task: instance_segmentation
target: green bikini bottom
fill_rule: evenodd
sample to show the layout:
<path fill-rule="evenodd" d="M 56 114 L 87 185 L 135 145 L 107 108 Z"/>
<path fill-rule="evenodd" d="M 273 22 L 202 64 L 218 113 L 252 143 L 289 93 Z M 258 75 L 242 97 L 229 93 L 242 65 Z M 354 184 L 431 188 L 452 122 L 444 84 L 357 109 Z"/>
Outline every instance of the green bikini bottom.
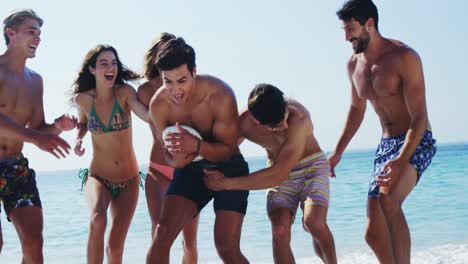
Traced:
<path fill-rule="evenodd" d="M 111 193 L 112 197 L 115 198 L 133 182 L 138 176 L 135 176 L 125 181 L 121 182 L 112 182 L 105 179 L 86 169 L 80 169 L 78 175 L 82 182 L 81 189 L 81 191 L 83 191 L 84 185 L 88 177 L 93 177 L 105 186 L 107 190 Z M 141 172 L 139 172 L 140 182 L 140 187 L 144 188 L 145 174 Z"/>

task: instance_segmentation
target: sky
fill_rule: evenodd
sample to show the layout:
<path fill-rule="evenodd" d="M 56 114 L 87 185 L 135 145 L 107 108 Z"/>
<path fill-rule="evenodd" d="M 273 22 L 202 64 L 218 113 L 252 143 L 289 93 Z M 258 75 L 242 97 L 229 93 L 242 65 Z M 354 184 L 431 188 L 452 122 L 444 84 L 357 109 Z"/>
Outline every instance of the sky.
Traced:
<path fill-rule="evenodd" d="M 98 44 L 110 44 L 116 48 L 123 63 L 132 70 L 142 73 L 144 55 L 154 37 L 161 32 L 169 32 L 182 37 L 195 49 L 197 58 L 197 72 L 216 76 L 228 83 L 234 90 L 240 110 L 246 107 L 248 93 L 257 83 L 269 83 L 278 87 L 289 97 L 295 98 L 305 105 L 310 112 L 315 128 L 315 134 L 323 150 L 332 151 L 343 129 L 349 107 L 351 90 L 346 71 L 346 62 L 352 53 L 351 44 L 345 41 L 344 33 L 335 14 L 344 1 L 309 1 L 254 0 L 222 1 L 199 0 L 195 1 L 107 1 L 49 1 L 17 0 L 13 1 L 0 1 L 0 16 L 2 21 L 11 10 L 19 8 L 32 8 L 43 18 L 42 39 L 35 58 L 28 60 L 27 66 L 40 73 L 44 81 L 44 104 L 46 121 L 51 122 L 63 113 L 77 114 L 67 103 L 68 98 L 66 94 L 70 89 L 87 51 Z M 468 2 L 463 0 L 453 0 L 444 2 L 412 1 L 397 0 L 387 1 L 375 1 L 380 12 L 379 30 L 384 37 L 401 40 L 417 51 L 422 59 L 425 77 L 428 112 L 434 135 L 439 143 L 468 142 L 468 77 L 466 63 L 468 59 L 468 32 L 463 25 Z M 23 152 L 29 158 L 31 167 L 47 171 L 87 167 L 92 157 L 91 142 L 89 132 L 84 141 L 86 152 L 82 158 L 73 154 L 60 160 L 28 143 Z M 376 115 L 369 103 L 364 121 L 347 149 L 374 149 L 381 138 L 381 128 Z M 148 164 L 152 138 L 148 126 L 133 115 L 133 142 L 139 164 Z M 265 155 L 264 150 L 252 143 L 244 143 L 241 148 L 244 155 L 249 157 Z M 63 137 L 71 144 L 76 136 L 76 131 L 62 133 Z M 0 54 L 6 50 L 3 40 L 0 45 Z"/>

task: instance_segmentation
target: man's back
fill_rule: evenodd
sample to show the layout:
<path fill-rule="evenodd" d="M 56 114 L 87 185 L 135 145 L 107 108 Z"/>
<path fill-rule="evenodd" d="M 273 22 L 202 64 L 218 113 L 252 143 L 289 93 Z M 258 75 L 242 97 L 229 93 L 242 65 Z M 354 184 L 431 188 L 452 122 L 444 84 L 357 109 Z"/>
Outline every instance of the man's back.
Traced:
<path fill-rule="evenodd" d="M 309 113 L 305 107 L 295 100 L 290 99 L 286 101 L 289 112 L 289 116 L 287 119 L 288 127 L 284 129 L 272 129 L 258 123 L 248 110 L 242 113 L 240 117 L 240 136 L 249 140 L 263 147 L 267 152 L 270 160 L 275 160 L 279 153 L 285 142 L 292 137 L 306 137 L 306 143 L 304 146 L 302 157 L 320 151 L 319 145 L 313 133 L 313 125 Z M 296 125 L 307 125 L 309 126 L 305 133 L 297 133 L 293 130 Z"/>

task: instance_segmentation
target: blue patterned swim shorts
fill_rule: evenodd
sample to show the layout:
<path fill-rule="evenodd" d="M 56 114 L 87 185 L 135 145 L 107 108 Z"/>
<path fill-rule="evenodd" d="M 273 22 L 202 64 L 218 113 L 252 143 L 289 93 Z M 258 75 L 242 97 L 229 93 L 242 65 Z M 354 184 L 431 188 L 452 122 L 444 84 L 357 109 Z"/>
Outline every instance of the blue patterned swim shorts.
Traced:
<path fill-rule="evenodd" d="M 382 138 L 381 141 L 376 150 L 373 175 L 369 186 L 368 197 L 375 198 L 379 196 L 380 187 L 376 183 L 377 177 L 380 175 L 386 174 L 382 171 L 384 166 L 388 161 L 393 160 L 398 157 L 405 140 L 406 134 L 397 136 Z M 425 131 L 425 132 L 415 152 L 410 159 L 410 163 L 417 171 L 417 180 L 418 182 L 422 174 L 430 164 L 436 152 L 436 140 L 432 138 L 432 131 Z"/>

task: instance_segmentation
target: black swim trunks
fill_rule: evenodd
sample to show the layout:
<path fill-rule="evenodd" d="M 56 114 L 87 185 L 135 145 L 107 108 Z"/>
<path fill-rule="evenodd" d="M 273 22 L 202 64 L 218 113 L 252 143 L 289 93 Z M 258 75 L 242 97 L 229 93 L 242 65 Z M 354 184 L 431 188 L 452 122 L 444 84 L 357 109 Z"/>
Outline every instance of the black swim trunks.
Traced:
<path fill-rule="evenodd" d="M 249 174 L 249 170 L 248 165 L 241 154 L 233 156 L 230 160 L 217 163 L 211 162 L 204 159 L 196 162 L 191 163 L 185 167 L 180 169 L 175 169 L 173 181 L 172 179 L 166 195 L 179 195 L 193 201 L 197 204 L 199 213 L 210 200 L 214 198 L 214 210 L 224 210 L 235 211 L 244 214 L 246 213 L 249 191 L 240 190 L 230 191 L 220 191 L 216 192 L 208 189 L 203 180 L 204 174 L 203 169 L 216 169 L 223 173 L 226 177 L 234 177 L 245 176 Z"/>
<path fill-rule="evenodd" d="M 28 167 L 28 161 L 22 154 L 21 156 L 0 160 L 0 199 L 2 202 L 7 215 L 7 217 L 12 209 L 27 206 L 37 206 L 42 207 L 36 183 L 34 170 Z"/>

